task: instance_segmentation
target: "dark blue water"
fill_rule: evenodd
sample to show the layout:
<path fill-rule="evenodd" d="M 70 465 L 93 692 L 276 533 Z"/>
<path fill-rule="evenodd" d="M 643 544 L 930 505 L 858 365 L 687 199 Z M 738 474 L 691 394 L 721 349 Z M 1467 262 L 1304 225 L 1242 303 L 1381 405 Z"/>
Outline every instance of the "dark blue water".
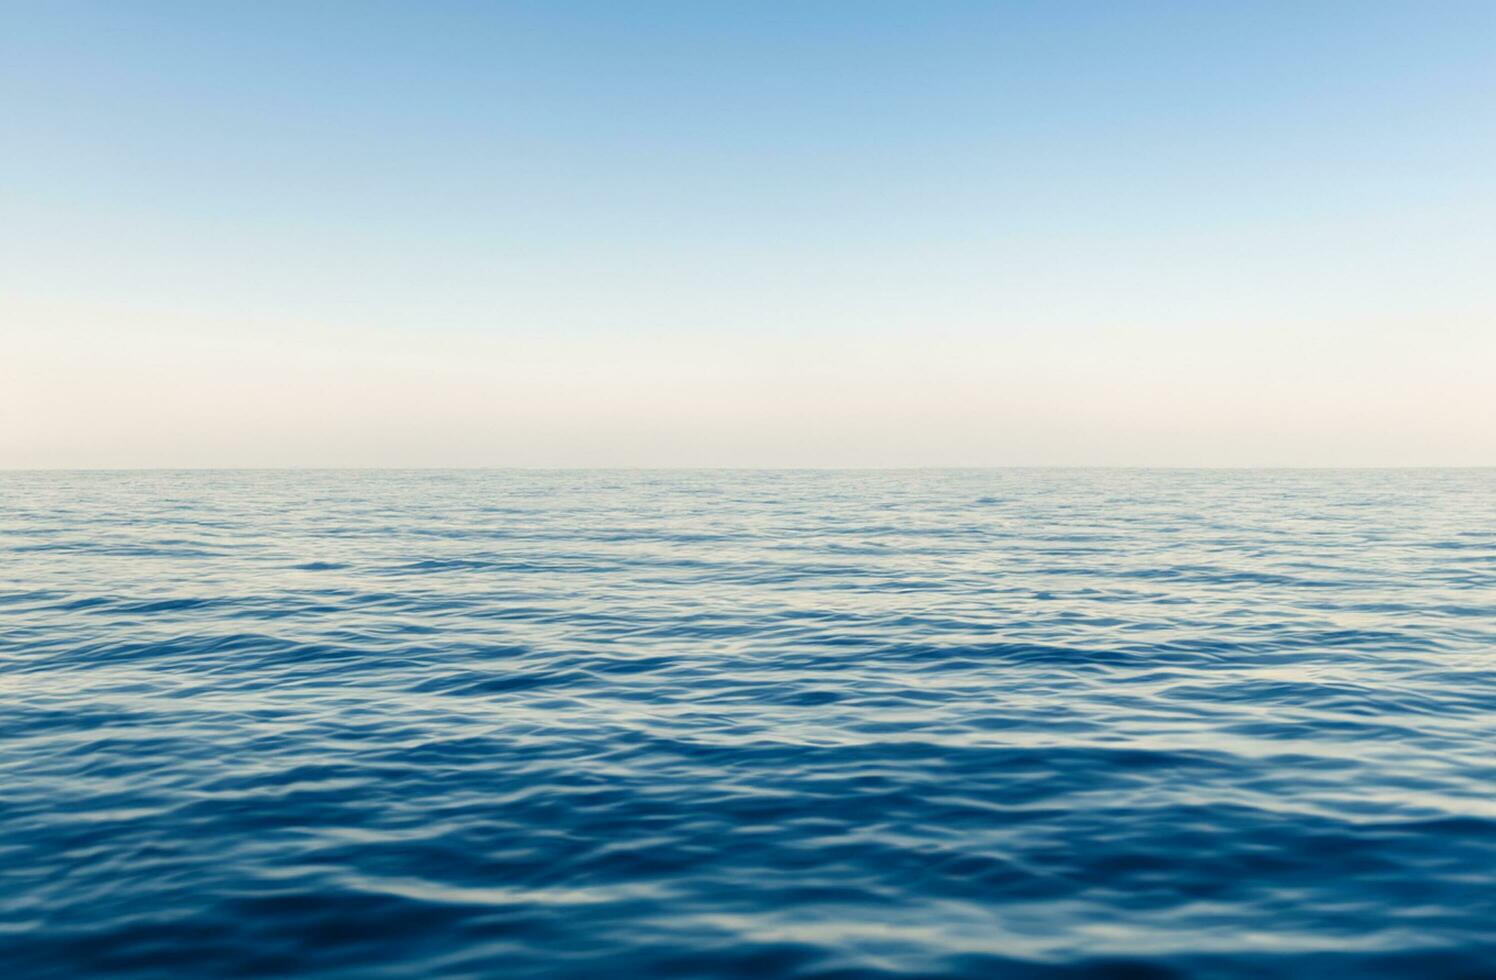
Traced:
<path fill-rule="evenodd" d="M 1443 472 L 277 473 L 0 474 L 0 962 L 7 976 L 1016 976 L 1496 976 L 1496 470 Z"/>

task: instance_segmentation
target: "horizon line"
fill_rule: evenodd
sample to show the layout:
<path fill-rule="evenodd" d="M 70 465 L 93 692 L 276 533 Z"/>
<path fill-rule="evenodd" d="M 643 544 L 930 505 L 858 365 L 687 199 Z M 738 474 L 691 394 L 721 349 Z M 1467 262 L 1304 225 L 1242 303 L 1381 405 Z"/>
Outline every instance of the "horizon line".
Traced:
<path fill-rule="evenodd" d="M 494 465 L 411 466 L 389 465 L 311 466 L 288 465 L 202 466 L 82 466 L 30 467 L 0 466 L 0 473 L 287 472 L 717 472 L 927 472 L 950 471 L 987 472 L 1019 470 L 1128 471 L 1337 471 L 1476 470 L 1496 469 L 1496 463 L 1478 464 L 1338 464 L 1334 465 L 1280 464 L 926 464 L 883 466 L 808 466 L 648 465 L 562 466 Z"/>

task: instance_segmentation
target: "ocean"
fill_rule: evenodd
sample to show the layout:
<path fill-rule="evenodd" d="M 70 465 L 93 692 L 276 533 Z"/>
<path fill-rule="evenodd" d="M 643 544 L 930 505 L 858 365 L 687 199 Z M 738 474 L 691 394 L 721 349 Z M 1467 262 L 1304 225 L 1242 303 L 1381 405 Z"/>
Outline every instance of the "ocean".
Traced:
<path fill-rule="evenodd" d="M 1496 977 L 1496 470 L 1320 471 L 974 470 L 968 471 L 192 471 L 0 473 L 0 964 L 7 977 Z"/>

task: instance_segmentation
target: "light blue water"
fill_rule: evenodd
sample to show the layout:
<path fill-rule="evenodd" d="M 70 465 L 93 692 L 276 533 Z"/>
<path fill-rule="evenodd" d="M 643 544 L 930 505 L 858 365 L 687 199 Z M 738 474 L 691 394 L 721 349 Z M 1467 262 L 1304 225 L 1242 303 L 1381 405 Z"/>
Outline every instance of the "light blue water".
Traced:
<path fill-rule="evenodd" d="M 41 473 L 0 473 L 0 959 L 8 975 L 679 976 L 1496 976 L 1496 471 L 1359 472 Z"/>

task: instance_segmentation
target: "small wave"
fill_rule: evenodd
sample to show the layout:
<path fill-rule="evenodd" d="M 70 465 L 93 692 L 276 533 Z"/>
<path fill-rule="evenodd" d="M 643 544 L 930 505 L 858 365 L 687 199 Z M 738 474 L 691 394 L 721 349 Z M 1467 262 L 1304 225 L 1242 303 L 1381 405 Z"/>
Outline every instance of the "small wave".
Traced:
<path fill-rule="evenodd" d="M 1496 813 L 1490 720 L 1496 713 L 1490 535 L 1470 516 L 1496 512 L 1496 472 L 1316 473 L 473 473 L 3 474 L 5 556 L 0 626 L 0 827 L 7 886 L 0 891 L 5 964 L 18 976 L 984 977 L 1485 976 L 1496 957 Z"/>

